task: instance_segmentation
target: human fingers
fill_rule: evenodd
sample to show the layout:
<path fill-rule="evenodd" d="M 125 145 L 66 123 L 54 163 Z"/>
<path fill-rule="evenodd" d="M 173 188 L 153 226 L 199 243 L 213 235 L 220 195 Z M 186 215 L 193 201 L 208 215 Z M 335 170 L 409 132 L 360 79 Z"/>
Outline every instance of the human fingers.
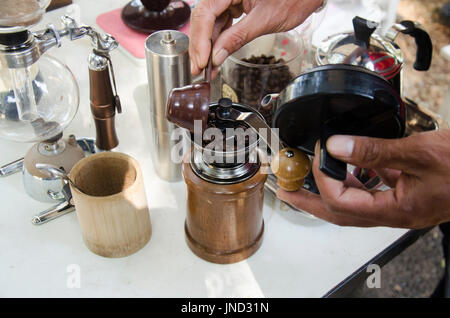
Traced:
<path fill-rule="evenodd" d="M 213 53 L 213 64 L 217 66 L 221 65 L 228 56 L 239 49 L 247 43 L 259 36 L 265 33 L 266 24 L 270 23 L 265 16 L 260 14 L 260 10 L 256 8 L 238 22 L 221 33 L 214 44 Z"/>
<path fill-rule="evenodd" d="M 359 167 L 376 169 L 379 168 L 390 168 L 407 172 L 413 175 L 421 174 L 423 163 L 423 157 L 426 151 L 417 144 L 417 140 L 410 137 L 398 139 L 384 139 L 364 137 L 336 135 L 329 138 L 326 145 L 328 152 L 335 158 Z"/>
<path fill-rule="evenodd" d="M 320 170 L 320 150 L 317 145 L 312 167 L 315 180 L 323 201 L 328 210 L 336 212 L 346 216 L 351 216 L 363 219 L 384 226 L 395 226 L 404 227 L 405 224 L 409 224 L 408 213 L 401 213 L 402 207 L 397 200 L 399 196 L 404 196 L 406 192 L 396 193 L 396 189 L 384 191 L 379 191 L 371 192 L 364 190 L 346 186 L 343 182 L 329 177 Z"/>
<path fill-rule="evenodd" d="M 279 199 L 299 209 L 307 212 L 319 218 L 340 226 L 349 226 L 368 227 L 377 226 L 376 223 L 363 219 L 351 216 L 344 215 L 328 210 L 326 206 L 319 195 L 315 194 L 303 189 L 295 192 L 289 192 L 281 189 L 278 189 L 276 194 Z"/>
<path fill-rule="evenodd" d="M 239 49 L 244 45 L 259 36 L 266 34 L 287 31 L 292 29 L 307 19 L 319 6 L 324 1 L 320 0 L 285 0 L 280 3 L 277 1 L 242 1 L 238 7 L 239 16 L 244 11 L 247 15 L 220 35 L 214 46 L 213 53 L 213 61 L 216 66 L 221 65 L 228 56 Z M 231 8 L 229 12 L 233 12 Z"/>
<path fill-rule="evenodd" d="M 215 24 L 218 17 L 222 15 L 229 7 L 239 4 L 241 0 L 202 0 L 197 3 L 191 14 L 190 21 L 190 39 L 189 52 L 191 60 L 191 72 L 195 75 L 199 74 L 206 66 L 211 50 L 211 41 Z"/>

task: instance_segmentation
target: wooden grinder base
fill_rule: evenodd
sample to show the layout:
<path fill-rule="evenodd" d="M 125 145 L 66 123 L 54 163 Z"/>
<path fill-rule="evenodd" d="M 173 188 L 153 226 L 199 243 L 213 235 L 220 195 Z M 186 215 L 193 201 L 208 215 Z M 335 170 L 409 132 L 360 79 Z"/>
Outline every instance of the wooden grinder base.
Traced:
<path fill-rule="evenodd" d="M 242 260 L 246 259 L 254 254 L 258 250 L 261 245 L 263 240 L 264 227 L 264 223 L 263 221 L 260 233 L 252 244 L 241 249 L 236 250 L 232 251 L 218 251 L 210 250 L 206 247 L 195 241 L 191 236 L 187 227 L 187 225 L 185 222 L 185 235 L 188 246 L 194 254 L 203 259 L 210 262 L 220 264 L 229 264 L 238 262 Z"/>
<path fill-rule="evenodd" d="M 185 233 L 188 246 L 199 257 L 210 262 L 222 264 L 230 264 L 246 259 L 256 252 L 261 245 L 264 231 L 263 213 L 264 183 L 268 176 L 259 171 L 248 180 L 234 184 L 221 185 L 206 181 L 197 176 L 192 170 L 189 163 L 185 162 L 183 166 L 183 173 L 187 187 L 187 215 L 185 225 Z"/>

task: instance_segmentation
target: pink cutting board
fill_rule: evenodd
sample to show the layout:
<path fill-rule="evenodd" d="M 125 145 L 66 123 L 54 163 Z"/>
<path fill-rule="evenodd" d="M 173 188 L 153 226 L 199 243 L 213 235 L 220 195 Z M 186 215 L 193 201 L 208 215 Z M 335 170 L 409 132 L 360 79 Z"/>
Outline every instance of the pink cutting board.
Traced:
<path fill-rule="evenodd" d="M 99 15 L 96 20 L 97 24 L 106 32 L 114 36 L 121 46 L 137 58 L 141 59 L 145 59 L 145 42 L 148 34 L 139 33 L 126 26 L 122 20 L 121 15 L 122 7 Z M 189 35 L 189 20 L 179 31 Z M 192 1 L 185 1 L 189 4 Z"/>

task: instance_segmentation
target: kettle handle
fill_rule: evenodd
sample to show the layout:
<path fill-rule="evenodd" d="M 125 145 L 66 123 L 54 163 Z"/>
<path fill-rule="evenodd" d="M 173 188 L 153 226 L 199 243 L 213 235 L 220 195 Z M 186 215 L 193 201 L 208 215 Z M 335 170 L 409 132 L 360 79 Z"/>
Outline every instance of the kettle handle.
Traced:
<path fill-rule="evenodd" d="M 429 35 L 421 25 L 412 21 L 403 21 L 399 23 L 406 29 L 399 30 L 401 33 L 406 34 L 412 36 L 415 40 L 417 46 L 416 59 L 414 64 L 414 68 L 419 71 L 427 71 L 430 67 L 432 59 L 433 48 L 431 39 Z"/>

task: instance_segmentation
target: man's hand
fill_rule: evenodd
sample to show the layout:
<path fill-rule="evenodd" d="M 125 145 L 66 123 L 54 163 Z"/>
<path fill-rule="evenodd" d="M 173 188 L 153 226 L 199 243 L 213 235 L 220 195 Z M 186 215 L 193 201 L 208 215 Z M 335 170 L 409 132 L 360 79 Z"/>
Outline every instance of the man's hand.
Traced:
<path fill-rule="evenodd" d="M 299 25 L 321 5 L 324 0 L 203 0 L 198 2 L 191 14 L 190 37 L 190 46 L 189 50 L 191 61 L 191 72 L 195 75 L 200 73 L 206 66 L 211 50 L 211 39 L 215 38 L 213 52 L 213 65 L 220 66 L 227 57 L 247 43 L 259 36 L 265 34 L 287 31 Z M 247 14 L 237 23 L 232 26 L 233 18 L 239 18 L 243 13 Z"/>
<path fill-rule="evenodd" d="M 279 198 L 303 210 L 310 212 L 318 217 L 342 226 L 385 226 L 407 228 L 423 228 L 436 225 L 450 220 L 450 129 L 423 133 L 401 139 L 386 140 L 365 137 L 333 136 L 327 142 L 327 150 L 336 158 L 359 167 L 375 169 L 383 179 L 393 189 L 385 191 L 369 191 L 347 180 L 343 182 L 331 179 L 319 170 L 319 155 L 317 145 L 313 166 L 313 171 L 320 195 L 316 195 L 304 190 L 291 193 L 280 190 L 276 193 Z"/>

